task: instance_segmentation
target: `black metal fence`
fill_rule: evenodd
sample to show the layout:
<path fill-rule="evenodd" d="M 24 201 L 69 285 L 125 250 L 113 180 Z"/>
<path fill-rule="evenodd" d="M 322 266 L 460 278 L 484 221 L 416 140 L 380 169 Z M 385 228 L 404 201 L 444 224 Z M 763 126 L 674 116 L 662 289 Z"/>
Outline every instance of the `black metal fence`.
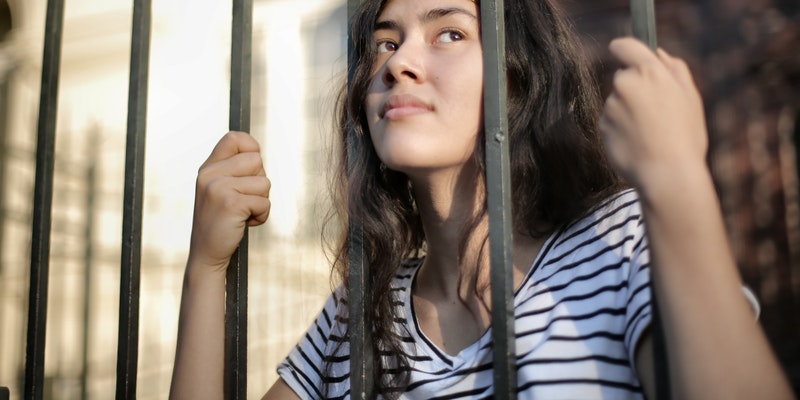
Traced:
<path fill-rule="evenodd" d="M 481 4 L 481 19 L 484 48 L 485 78 L 485 117 L 488 205 L 490 223 L 492 315 L 496 397 L 512 399 L 516 397 L 511 234 L 510 215 L 510 186 L 507 133 L 504 37 L 503 0 L 483 0 Z M 117 399 L 136 398 L 139 311 L 145 128 L 146 124 L 151 18 L 151 0 L 134 0 L 128 108 L 123 217 L 116 392 Z M 46 21 L 36 160 L 36 181 L 34 194 L 28 326 L 23 399 L 42 399 L 44 395 L 45 336 L 46 330 L 56 117 L 64 10 L 64 0 L 48 0 Z M 246 399 L 247 338 L 247 234 L 228 270 L 226 303 L 225 396 L 229 399 Z M 253 0 L 234 0 L 232 16 L 230 130 L 250 131 L 251 51 Z M 354 398 L 363 399 L 371 398 L 374 384 L 371 379 L 369 329 L 364 320 L 366 306 L 358 290 L 354 290 L 350 300 L 351 346 L 351 393 Z M 634 33 L 654 47 L 655 41 L 653 0 L 631 0 Z M 351 224 L 351 287 L 358 288 L 366 284 L 369 267 L 365 265 L 359 227 Z M 348 0 L 348 15 L 352 15 L 360 1 Z M 8 390 L 0 387 L 0 400 L 9 398 Z"/>

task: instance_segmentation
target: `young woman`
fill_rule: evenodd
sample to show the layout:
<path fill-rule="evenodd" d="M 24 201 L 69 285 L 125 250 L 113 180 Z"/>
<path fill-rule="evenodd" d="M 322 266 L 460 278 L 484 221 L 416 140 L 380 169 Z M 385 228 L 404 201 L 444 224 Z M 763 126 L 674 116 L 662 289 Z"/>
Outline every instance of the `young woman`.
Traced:
<path fill-rule="evenodd" d="M 707 143 L 701 102 L 685 64 L 660 50 L 655 54 L 635 39 L 614 40 L 609 48 L 622 65 L 604 109 L 571 32 L 551 0 L 505 0 L 514 242 L 514 274 L 519 398 L 639 399 L 653 393 L 650 332 L 651 307 L 650 278 L 654 280 L 667 340 L 674 398 L 791 398 L 791 392 L 746 301 L 730 251 L 705 156 Z M 343 211 L 364 227 L 372 284 L 366 300 L 374 306 L 372 326 L 378 362 L 374 372 L 380 395 L 387 398 L 481 398 L 492 397 L 489 277 L 482 135 L 483 70 L 478 5 L 474 0 L 366 0 L 353 22 L 357 48 L 355 81 L 340 111 L 341 152 L 352 149 L 357 165 L 349 178 L 339 165 Z M 186 271 L 172 393 L 173 398 L 222 398 L 225 270 L 246 226 L 264 223 L 269 212 L 269 182 L 262 167 L 258 144 L 246 134 L 233 131 L 223 137 L 199 172 L 191 248 Z M 349 354 L 347 340 L 347 240 L 343 239 L 333 266 L 344 284 L 332 294 L 316 322 L 279 367 L 280 377 L 265 399 L 349 397 Z M 358 143 L 349 148 L 345 132 L 354 127 Z M 627 190 L 617 174 L 636 189 Z"/>

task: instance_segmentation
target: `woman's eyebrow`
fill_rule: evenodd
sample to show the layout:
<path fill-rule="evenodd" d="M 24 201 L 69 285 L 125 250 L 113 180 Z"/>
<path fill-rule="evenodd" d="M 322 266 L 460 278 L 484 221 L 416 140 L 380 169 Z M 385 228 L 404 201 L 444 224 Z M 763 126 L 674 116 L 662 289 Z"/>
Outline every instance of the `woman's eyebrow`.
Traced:
<path fill-rule="evenodd" d="M 464 15 L 476 21 L 478 20 L 477 16 L 464 9 L 457 7 L 450 7 L 448 8 L 438 8 L 430 10 L 420 17 L 420 21 L 424 24 L 447 16 L 456 14 L 460 15 Z M 393 20 L 390 19 L 386 20 L 376 21 L 374 28 L 374 31 L 383 30 L 401 30 L 400 24 Z"/>
<path fill-rule="evenodd" d="M 462 8 L 456 7 L 451 7 L 447 8 L 439 8 L 433 9 L 427 12 L 421 19 L 422 22 L 425 23 L 441 18 L 451 15 L 456 14 L 464 15 L 472 19 L 477 20 L 477 16 Z"/>
<path fill-rule="evenodd" d="M 374 27 L 374 31 L 383 30 L 393 30 L 398 31 L 400 30 L 400 26 L 396 21 L 392 20 L 381 20 L 383 21 L 378 21 L 376 22 Z"/>

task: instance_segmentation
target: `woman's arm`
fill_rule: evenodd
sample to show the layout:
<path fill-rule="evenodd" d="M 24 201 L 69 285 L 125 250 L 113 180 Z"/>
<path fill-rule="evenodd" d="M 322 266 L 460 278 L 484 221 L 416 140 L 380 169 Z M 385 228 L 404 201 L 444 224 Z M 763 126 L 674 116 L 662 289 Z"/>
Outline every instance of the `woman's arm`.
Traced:
<path fill-rule="evenodd" d="M 672 396 L 679 399 L 788 399 L 794 397 L 781 369 L 741 290 L 742 284 L 728 242 L 719 204 L 705 159 L 708 144 L 702 102 L 685 63 L 661 51 L 653 53 L 641 42 L 631 39 L 619 39 L 610 44 L 611 53 L 622 63 L 622 68 L 615 74 L 612 93 L 607 100 L 600 126 L 610 158 L 621 175 L 636 187 L 641 199 L 650 248 L 653 280 L 666 339 Z"/>
<path fill-rule="evenodd" d="M 284 380 L 279 378 L 262 398 L 262 400 L 300 400 L 300 398 L 291 388 Z"/>
<path fill-rule="evenodd" d="M 229 132 L 219 142 L 198 173 L 191 243 L 184 281 L 180 313 L 177 346 L 170 395 L 172 399 L 219 399 L 223 397 L 225 286 L 225 273 L 232 255 L 242 238 L 245 227 L 262 224 L 266 221 L 270 207 L 268 196 L 270 184 L 265 174 L 257 142 L 247 134 L 239 132 Z"/>

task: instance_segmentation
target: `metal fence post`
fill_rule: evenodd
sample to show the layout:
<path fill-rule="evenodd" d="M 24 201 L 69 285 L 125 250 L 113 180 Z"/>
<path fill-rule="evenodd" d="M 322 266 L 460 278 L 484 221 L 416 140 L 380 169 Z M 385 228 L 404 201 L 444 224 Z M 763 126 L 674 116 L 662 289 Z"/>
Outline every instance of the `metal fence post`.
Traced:
<path fill-rule="evenodd" d="M 117 362 L 116 399 L 136 399 L 136 393 L 138 354 L 138 339 L 141 255 L 142 231 L 145 145 L 149 67 L 149 57 L 151 22 L 151 0 L 134 0 L 133 11 L 127 126 L 125 179 L 124 188 L 119 320 Z"/>
<path fill-rule="evenodd" d="M 652 306 L 652 319 L 651 326 L 653 337 L 653 355 L 656 386 L 656 399 L 661 400 L 669 400 L 671 396 L 666 345 L 663 328 L 654 287 L 651 280 Z M 630 4 L 633 35 L 644 42 L 653 50 L 657 50 L 657 41 L 654 0 L 631 0 Z"/>
<path fill-rule="evenodd" d="M 484 109 L 487 200 L 489 221 L 491 278 L 494 395 L 498 398 L 505 399 L 516 399 L 516 366 L 515 323 L 513 296 L 513 243 L 512 239 L 508 131 L 504 9 L 504 0 L 486 0 L 481 2 L 481 13 L 482 39 L 484 54 Z"/>
<path fill-rule="evenodd" d="M 367 309 L 364 294 L 369 283 L 369 267 L 365 258 L 362 228 L 351 220 L 348 224 L 349 246 L 349 290 L 348 305 L 349 309 L 348 322 L 350 354 L 350 382 L 351 396 L 355 399 L 365 400 L 373 398 L 375 384 L 372 373 L 374 362 L 372 351 L 372 341 L 370 323 L 370 314 Z M 354 55 L 355 45 L 351 27 L 354 16 L 362 0 L 347 0 L 348 18 L 348 97 L 356 67 Z M 355 161 L 353 155 L 357 151 L 351 148 L 347 150 L 348 157 L 347 161 L 348 175 L 353 170 Z M 357 143 L 354 137 L 355 132 L 351 129 L 348 133 L 348 146 Z"/>
<path fill-rule="evenodd" d="M 224 393 L 227 400 L 247 398 L 247 318 L 248 236 L 246 228 L 243 238 L 233 256 L 226 274 L 225 351 Z M 229 127 L 231 131 L 250 132 L 252 47 L 252 0 L 234 0 L 232 11 L 230 106 Z"/>
<path fill-rule="evenodd" d="M 47 4 L 44 51 L 42 65 L 42 78 L 38 120 L 35 186 L 33 204 L 32 242 L 26 356 L 24 391 L 24 399 L 42 399 L 44 394 L 44 369 L 49 267 L 50 239 L 51 228 L 56 119 L 57 113 L 59 74 L 60 67 L 64 0 L 49 0 Z"/>
<path fill-rule="evenodd" d="M 655 19 L 655 8 L 653 0 L 631 0 L 630 5 L 631 12 L 632 28 L 634 36 L 647 44 L 654 50 L 657 48 L 657 39 Z"/>

